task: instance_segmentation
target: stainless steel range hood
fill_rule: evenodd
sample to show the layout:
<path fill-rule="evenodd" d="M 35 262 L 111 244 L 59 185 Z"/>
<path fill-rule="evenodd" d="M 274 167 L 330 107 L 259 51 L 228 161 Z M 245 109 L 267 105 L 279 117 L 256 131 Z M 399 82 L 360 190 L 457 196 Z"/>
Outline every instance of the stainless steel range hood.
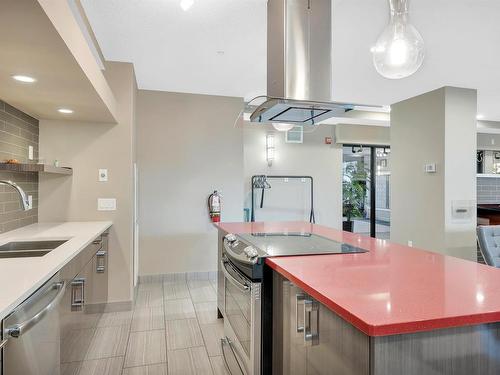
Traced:
<path fill-rule="evenodd" d="M 267 40 L 267 96 L 262 104 L 253 107 L 250 122 L 277 122 L 292 123 L 298 125 L 313 125 L 330 117 L 339 116 L 353 109 L 353 104 L 331 102 L 332 70 L 332 15 L 331 0 L 268 0 Z"/>

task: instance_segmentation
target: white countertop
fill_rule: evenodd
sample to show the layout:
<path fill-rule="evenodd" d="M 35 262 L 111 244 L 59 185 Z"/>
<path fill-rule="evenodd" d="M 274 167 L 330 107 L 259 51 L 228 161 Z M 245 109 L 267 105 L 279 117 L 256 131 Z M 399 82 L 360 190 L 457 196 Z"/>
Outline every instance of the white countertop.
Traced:
<path fill-rule="evenodd" d="M 72 259 L 94 239 L 105 231 L 113 224 L 109 221 L 98 221 L 94 222 L 38 223 L 0 234 L 0 245 L 14 241 L 65 239 L 69 240 L 42 257 L 22 258 L 0 258 L 0 320 L 10 313 L 17 305 L 23 301 L 39 287 Z"/>

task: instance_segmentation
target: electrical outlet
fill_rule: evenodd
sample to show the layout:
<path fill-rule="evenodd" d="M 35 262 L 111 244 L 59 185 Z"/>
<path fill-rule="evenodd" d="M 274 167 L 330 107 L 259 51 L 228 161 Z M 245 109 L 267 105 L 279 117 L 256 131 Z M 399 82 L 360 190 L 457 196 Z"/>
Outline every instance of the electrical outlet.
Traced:
<path fill-rule="evenodd" d="M 108 180 L 108 170 L 106 169 L 99 169 L 99 173 L 98 178 L 100 182 L 107 182 Z"/>
<path fill-rule="evenodd" d="M 409 247 L 413 247 L 413 241 L 412 240 L 408 240 L 408 245 Z"/>
<path fill-rule="evenodd" d="M 116 199 L 114 198 L 98 198 L 98 203 L 97 207 L 98 211 L 115 211 L 116 209 Z"/>
<path fill-rule="evenodd" d="M 33 160 L 34 158 L 34 150 L 33 146 L 29 145 L 28 148 L 28 158 L 29 160 Z"/>

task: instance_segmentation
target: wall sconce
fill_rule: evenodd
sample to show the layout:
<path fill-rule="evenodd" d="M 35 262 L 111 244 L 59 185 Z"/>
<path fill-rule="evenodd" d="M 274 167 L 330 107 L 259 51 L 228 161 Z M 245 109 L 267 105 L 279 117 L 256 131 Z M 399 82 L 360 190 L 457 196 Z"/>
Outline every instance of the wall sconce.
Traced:
<path fill-rule="evenodd" d="M 269 131 L 266 135 L 266 158 L 268 166 L 271 167 L 275 157 L 275 144 L 274 133 L 270 132 Z"/>

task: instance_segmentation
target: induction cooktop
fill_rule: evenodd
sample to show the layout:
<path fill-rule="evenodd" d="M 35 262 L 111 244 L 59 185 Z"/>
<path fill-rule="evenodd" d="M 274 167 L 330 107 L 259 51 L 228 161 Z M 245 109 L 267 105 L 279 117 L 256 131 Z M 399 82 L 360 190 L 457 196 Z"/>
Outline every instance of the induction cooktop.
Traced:
<path fill-rule="evenodd" d="M 311 233 L 293 232 L 277 232 L 275 233 L 251 233 L 238 235 L 242 240 L 255 247 L 258 251 L 260 256 L 287 256 L 300 255 L 323 254 L 337 254 L 362 253 L 368 251 L 345 243 L 335 241 L 319 235 Z"/>

